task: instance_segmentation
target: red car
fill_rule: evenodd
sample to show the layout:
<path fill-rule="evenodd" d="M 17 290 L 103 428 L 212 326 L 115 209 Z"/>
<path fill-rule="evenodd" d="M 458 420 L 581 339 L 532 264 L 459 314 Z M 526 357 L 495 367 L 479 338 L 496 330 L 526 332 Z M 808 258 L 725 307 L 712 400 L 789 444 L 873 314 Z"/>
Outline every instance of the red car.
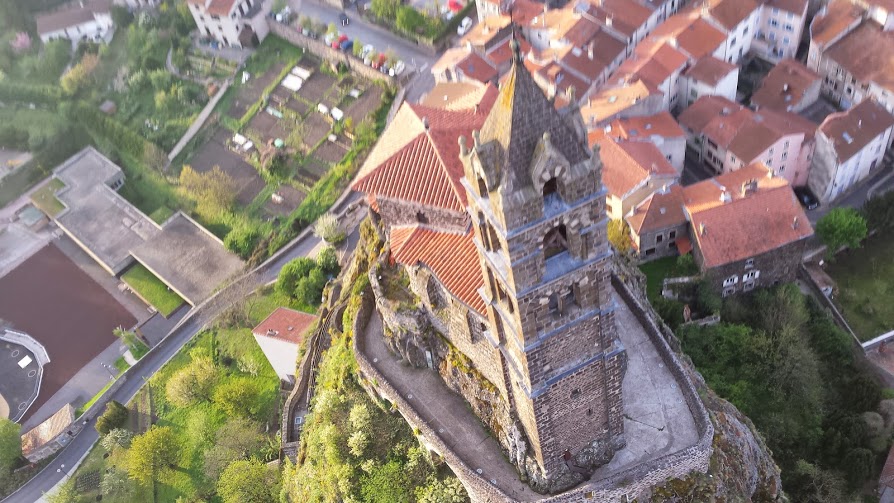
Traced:
<path fill-rule="evenodd" d="M 379 69 L 380 67 L 386 63 L 387 59 L 386 55 L 384 54 L 379 54 L 378 56 L 373 62 L 371 66 L 375 69 Z"/>
<path fill-rule="evenodd" d="M 348 35 L 342 34 L 335 40 L 331 43 L 331 47 L 334 49 L 339 49 L 342 43 L 349 39 Z"/>

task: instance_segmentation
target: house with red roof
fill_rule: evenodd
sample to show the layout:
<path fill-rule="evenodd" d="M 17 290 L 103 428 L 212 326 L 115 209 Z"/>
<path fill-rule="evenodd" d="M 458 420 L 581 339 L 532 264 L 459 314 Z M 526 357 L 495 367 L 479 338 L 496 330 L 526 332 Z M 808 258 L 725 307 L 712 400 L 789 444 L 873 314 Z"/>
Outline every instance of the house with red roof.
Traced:
<path fill-rule="evenodd" d="M 725 296 L 793 280 L 800 264 L 807 239 L 813 235 L 813 230 L 789 183 L 762 163 L 758 162 L 734 171 L 685 187 L 672 186 L 647 198 L 625 218 L 631 229 L 631 240 L 640 257 L 646 259 L 692 252 L 696 263 L 717 292 Z"/>
<path fill-rule="evenodd" d="M 225 46 L 238 47 L 254 47 L 264 40 L 269 32 L 266 18 L 271 9 L 272 3 L 264 0 L 187 0 L 190 12 L 195 20 L 199 33 L 204 37 L 213 38 Z"/>
<path fill-rule="evenodd" d="M 283 307 L 279 307 L 252 330 L 252 334 L 280 379 L 291 383 L 294 382 L 295 374 L 298 364 L 297 359 L 298 351 L 309 329 L 317 321 L 317 316 Z"/>
<path fill-rule="evenodd" d="M 610 137 L 604 137 L 596 142 L 603 165 L 603 183 L 607 189 L 606 202 L 606 213 L 609 219 L 616 220 L 622 219 L 627 213 L 655 191 L 675 183 L 679 180 L 679 174 L 657 147 L 649 142 L 622 140 L 616 140 Z"/>

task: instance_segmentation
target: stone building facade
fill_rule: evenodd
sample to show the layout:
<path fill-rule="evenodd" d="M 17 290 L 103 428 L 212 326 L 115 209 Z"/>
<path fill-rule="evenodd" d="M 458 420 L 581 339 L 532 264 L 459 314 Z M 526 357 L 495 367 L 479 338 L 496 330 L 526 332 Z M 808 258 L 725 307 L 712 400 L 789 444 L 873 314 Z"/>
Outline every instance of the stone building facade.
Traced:
<path fill-rule="evenodd" d="M 626 353 L 616 335 L 608 263 L 611 253 L 606 236 L 605 191 L 601 182 L 601 161 L 587 146 L 586 130 L 576 105 L 557 111 L 518 59 L 517 50 L 514 63 L 497 96 L 485 96 L 474 112 L 439 111 L 418 105 L 405 105 L 392 128 L 405 131 L 387 131 L 363 168 L 354 188 L 366 192 L 389 237 L 390 261 L 404 266 L 415 301 L 400 316 L 383 316 L 391 346 L 415 365 L 437 367 L 449 385 L 462 394 L 494 433 L 524 476 L 538 491 L 555 492 L 577 484 L 624 445 L 621 386 L 626 366 Z M 478 383 L 451 378 L 451 366 L 471 366 Z M 427 176 L 424 188 L 412 177 Z M 436 150 L 438 158 L 425 156 L 427 149 Z"/>

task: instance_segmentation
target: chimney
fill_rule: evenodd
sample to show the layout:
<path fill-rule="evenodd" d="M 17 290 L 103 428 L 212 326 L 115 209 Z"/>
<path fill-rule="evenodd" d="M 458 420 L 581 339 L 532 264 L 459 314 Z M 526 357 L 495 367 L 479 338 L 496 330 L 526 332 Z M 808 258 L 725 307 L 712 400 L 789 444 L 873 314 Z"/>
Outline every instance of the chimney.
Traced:
<path fill-rule="evenodd" d="M 720 197 L 720 201 L 723 203 L 727 203 L 731 201 L 731 195 L 728 191 L 724 190 L 721 194 Z"/>
<path fill-rule="evenodd" d="M 749 194 L 756 192 L 757 188 L 757 181 L 753 179 L 746 181 L 742 183 L 741 192 L 742 198 Z"/>
<path fill-rule="evenodd" d="M 476 115 L 480 113 L 480 104 L 476 103 L 475 106 L 475 113 Z"/>
<path fill-rule="evenodd" d="M 788 83 L 784 83 L 783 86 L 783 92 L 785 93 L 789 91 L 789 85 Z"/>
<path fill-rule="evenodd" d="M 588 46 L 588 56 L 589 60 L 593 60 L 594 56 L 594 41 L 590 41 L 589 45 Z"/>
<path fill-rule="evenodd" d="M 858 128 L 862 127 L 862 119 L 858 119 Z"/>
<path fill-rule="evenodd" d="M 608 16 L 606 19 L 605 24 L 607 27 L 611 28 L 613 25 L 613 18 L 612 16 Z"/>
<path fill-rule="evenodd" d="M 706 227 L 704 223 L 703 222 L 699 224 L 699 234 L 702 236 L 706 235 Z"/>
<path fill-rule="evenodd" d="M 422 121 L 425 130 L 428 131 L 430 127 L 427 117 L 423 117 Z"/>
<path fill-rule="evenodd" d="M 721 115 L 724 116 L 725 116 L 729 115 L 731 111 L 729 108 L 730 107 L 723 107 L 721 111 Z"/>
<path fill-rule="evenodd" d="M 799 220 L 797 216 L 795 216 L 793 220 L 792 227 L 793 229 L 797 230 L 799 226 Z"/>

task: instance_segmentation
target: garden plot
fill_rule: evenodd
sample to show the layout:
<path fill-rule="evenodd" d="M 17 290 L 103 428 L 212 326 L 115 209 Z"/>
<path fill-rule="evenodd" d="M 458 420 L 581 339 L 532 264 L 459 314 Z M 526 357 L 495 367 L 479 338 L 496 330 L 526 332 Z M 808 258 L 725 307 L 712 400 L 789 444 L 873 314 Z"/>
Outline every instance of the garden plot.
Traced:
<path fill-rule="evenodd" d="M 281 185 L 274 193 L 264 206 L 264 211 L 268 214 L 274 216 L 286 216 L 296 209 L 306 197 L 305 193 L 289 185 Z"/>
<path fill-rule="evenodd" d="M 258 135 L 254 139 L 265 144 L 270 140 L 287 138 L 291 128 L 289 127 L 288 120 L 283 117 L 276 117 L 274 113 L 281 115 L 283 114 L 271 106 L 268 109 L 262 110 L 257 113 L 248 124 L 247 130 L 250 135 Z"/>
<path fill-rule="evenodd" d="M 343 135 L 337 137 L 335 142 L 330 141 L 326 141 L 315 150 L 314 157 L 333 164 L 339 162 L 347 153 L 350 150 L 351 142 L 348 138 Z"/>
<path fill-rule="evenodd" d="M 301 97 L 310 103 L 319 103 L 329 92 L 333 88 L 337 82 L 337 78 L 319 71 L 315 71 L 304 83 L 298 93 Z"/>
<path fill-rule="evenodd" d="M 314 148 L 318 143 L 329 135 L 331 125 L 319 113 L 313 112 L 304 121 L 302 144 L 309 150 Z"/>
<path fill-rule="evenodd" d="M 254 76 L 245 84 L 239 86 L 239 91 L 228 112 L 229 116 L 235 119 L 241 119 L 252 105 L 260 99 L 264 92 L 282 72 L 285 67 L 285 63 L 279 63 L 272 65 L 262 76 Z M 237 74 L 237 79 L 242 79 L 241 72 Z"/>
<path fill-rule="evenodd" d="M 242 156 L 230 150 L 226 145 L 230 138 L 230 132 L 224 129 L 220 129 L 214 135 L 194 156 L 191 161 L 192 168 L 199 172 L 206 172 L 211 170 L 214 166 L 218 166 L 232 178 L 237 188 L 237 202 L 243 206 L 248 206 L 264 188 L 265 183 L 253 166 L 245 161 Z"/>
<path fill-rule="evenodd" d="M 358 124 L 363 120 L 374 112 L 379 106 L 382 99 L 383 91 L 381 87 L 376 85 L 372 85 L 366 91 L 362 93 L 360 97 L 345 108 L 345 116 L 351 118 L 354 124 Z"/>
<path fill-rule="evenodd" d="M 297 169 L 296 179 L 309 187 L 313 185 L 323 177 L 330 168 L 330 164 L 312 157 L 308 157 L 301 166 Z"/>

